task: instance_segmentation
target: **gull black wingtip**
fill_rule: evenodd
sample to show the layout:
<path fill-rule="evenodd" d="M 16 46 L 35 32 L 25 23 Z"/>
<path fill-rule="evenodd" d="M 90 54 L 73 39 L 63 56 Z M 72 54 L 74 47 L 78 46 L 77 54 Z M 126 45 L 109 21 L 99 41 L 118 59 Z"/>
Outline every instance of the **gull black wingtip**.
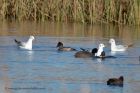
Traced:
<path fill-rule="evenodd" d="M 21 42 L 15 39 L 14 38 L 15 43 L 19 44 L 17 45 L 21 44 Z"/>

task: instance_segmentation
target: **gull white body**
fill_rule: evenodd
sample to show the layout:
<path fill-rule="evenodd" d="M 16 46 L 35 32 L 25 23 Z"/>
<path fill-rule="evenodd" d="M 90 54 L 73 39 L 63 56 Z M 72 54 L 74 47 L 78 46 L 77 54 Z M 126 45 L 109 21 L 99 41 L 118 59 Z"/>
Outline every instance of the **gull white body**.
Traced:
<path fill-rule="evenodd" d="M 129 46 L 120 45 L 116 45 L 115 40 L 114 39 L 110 39 L 109 42 L 110 44 L 111 42 L 111 51 L 126 51 L 128 47 Z"/>
<path fill-rule="evenodd" d="M 16 42 L 19 47 L 19 48 L 28 50 L 32 50 L 32 41 L 35 39 L 34 36 L 30 36 L 30 37 L 27 42 L 21 42 L 16 40 Z"/>
<path fill-rule="evenodd" d="M 103 44 L 99 44 L 99 48 L 96 54 L 94 55 L 100 57 L 103 51 L 103 48 L 106 46 Z"/>

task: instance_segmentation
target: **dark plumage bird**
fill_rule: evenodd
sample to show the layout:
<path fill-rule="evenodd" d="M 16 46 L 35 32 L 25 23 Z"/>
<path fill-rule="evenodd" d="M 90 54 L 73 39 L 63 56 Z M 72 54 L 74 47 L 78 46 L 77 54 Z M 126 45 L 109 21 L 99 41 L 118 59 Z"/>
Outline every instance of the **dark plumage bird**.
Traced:
<path fill-rule="evenodd" d="M 89 52 L 89 51 L 82 48 L 80 49 L 83 51 L 80 51 L 76 52 L 74 56 L 77 58 L 85 58 L 94 57 L 95 56 L 95 52 L 96 54 L 98 50 L 97 48 L 92 49 L 92 52 Z"/>
<path fill-rule="evenodd" d="M 120 78 L 111 78 L 107 81 L 107 85 L 117 86 L 121 86 L 122 87 L 123 86 L 123 82 L 124 80 L 123 76 L 118 77 Z"/>
<path fill-rule="evenodd" d="M 64 47 L 62 42 L 58 42 L 56 47 L 58 47 L 58 50 L 61 51 L 76 51 L 76 49 L 69 47 Z"/>

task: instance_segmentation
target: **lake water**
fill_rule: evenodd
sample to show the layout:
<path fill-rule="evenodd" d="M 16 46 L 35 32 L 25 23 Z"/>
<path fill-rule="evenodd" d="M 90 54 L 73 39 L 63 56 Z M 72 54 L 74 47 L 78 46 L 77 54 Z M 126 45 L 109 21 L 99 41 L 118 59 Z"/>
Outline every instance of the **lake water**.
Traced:
<path fill-rule="evenodd" d="M 22 22 L 21 23 L 15 22 L 6 22 L 4 23 L 0 23 L 0 93 L 140 93 L 140 57 L 139 59 L 140 53 L 140 31 L 138 27 L 126 26 L 115 26 L 100 24 L 102 25 L 89 25 L 66 23 L 50 23 L 52 22 L 44 23 Z M 64 44 L 64 46 L 69 46 L 80 50 L 80 48 L 91 49 L 98 46 L 99 43 L 103 43 L 106 45 L 105 49 L 106 55 L 113 55 L 118 58 L 107 59 L 103 60 L 99 59 L 87 58 L 86 59 L 82 58 L 75 58 L 74 56 L 75 52 L 58 52 L 56 47 L 57 41 L 62 41 Z M 108 42 L 110 38 L 115 38 L 118 45 L 119 44 L 134 44 L 134 46 L 130 47 L 127 51 L 123 52 L 111 53 L 110 50 L 110 45 Z M 29 35 L 34 35 L 35 39 L 33 42 L 33 51 L 20 50 L 14 42 L 15 38 L 19 40 L 26 41 L 29 37 Z M 105 82 L 109 79 L 107 78 L 118 77 L 122 75 L 124 76 L 124 87 L 115 87 L 107 86 Z"/>

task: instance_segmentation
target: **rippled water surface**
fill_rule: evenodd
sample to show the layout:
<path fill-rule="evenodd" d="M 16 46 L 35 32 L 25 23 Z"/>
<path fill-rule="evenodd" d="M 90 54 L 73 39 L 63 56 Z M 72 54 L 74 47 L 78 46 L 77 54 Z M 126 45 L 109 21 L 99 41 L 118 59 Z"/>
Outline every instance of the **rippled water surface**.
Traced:
<path fill-rule="evenodd" d="M 26 23 L 1 23 L 0 34 L 1 35 L 0 40 L 0 93 L 140 93 L 140 57 L 139 59 L 140 53 L 140 32 L 137 28 L 133 27 L 126 27 L 124 26 L 118 27 L 102 25 L 95 25 L 93 26 L 76 24 L 44 23 L 37 24 L 28 22 Z M 103 43 L 106 45 L 105 49 L 106 55 L 113 55 L 118 58 L 110 58 L 103 60 L 99 59 L 87 58 L 86 59 L 82 58 L 74 58 L 75 51 L 71 52 L 61 52 L 57 51 L 56 45 L 58 41 L 62 41 L 64 44 L 64 46 L 68 46 L 78 49 L 83 48 L 91 50 L 92 48 L 97 47 L 99 43 Z M 111 53 L 110 50 L 110 45 L 108 42 L 111 37 L 116 39 L 117 44 L 134 44 L 134 46 L 130 47 L 127 51 L 123 52 Z M 19 40 L 26 41 L 29 37 L 29 35 L 34 35 L 35 39 L 33 42 L 33 51 L 28 51 L 19 49 L 14 42 L 15 38 Z M 120 75 L 124 75 L 124 87 L 115 87 L 107 86 L 106 83 L 107 79 L 113 77 L 119 77 Z"/>

